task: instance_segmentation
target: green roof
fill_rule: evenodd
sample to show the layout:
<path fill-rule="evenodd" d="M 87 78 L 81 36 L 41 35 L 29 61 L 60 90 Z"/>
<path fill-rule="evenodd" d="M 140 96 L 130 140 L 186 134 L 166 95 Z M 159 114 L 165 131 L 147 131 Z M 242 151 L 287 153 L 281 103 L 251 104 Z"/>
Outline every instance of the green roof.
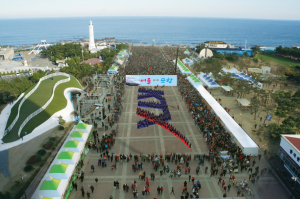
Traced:
<path fill-rule="evenodd" d="M 72 140 L 73 141 L 69 141 L 63 146 L 66 148 L 77 148 L 77 147 L 79 143 L 78 141 Z"/>
<path fill-rule="evenodd" d="M 75 153 L 68 150 L 66 151 L 64 151 L 59 154 L 57 159 L 72 159 L 72 158 L 74 154 Z"/>
<path fill-rule="evenodd" d="M 57 190 L 58 187 L 61 181 L 62 180 L 56 179 L 53 178 L 52 180 L 44 180 L 40 188 L 40 190 Z"/>
<path fill-rule="evenodd" d="M 66 164 L 61 163 L 58 165 L 53 165 L 50 170 L 49 173 L 65 173 L 65 172 L 67 169 L 68 165 Z"/>
<path fill-rule="evenodd" d="M 76 137 L 77 138 L 81 138 L 82 137 L 84 133 L 80 131 L 76 131 L 72 132 L 70 137 L 75 138 Z"/>
<path fill-rule="evenodd" d="M 199 81 L 199 79 L 198 79 L 193 82 L 200 82 L 201 83 L 201 81 Z"/>
<path fill-rule="evenodd" d="M 82 123 L 78 123 L 76 126 L 77 129 L 86 129 L 87 125 L 88 124 Z"/>
<path fill-rule="evenodd" d="M 52 199 L 54 198 L 46 197 L 42 197 L 42 199 Z"/>

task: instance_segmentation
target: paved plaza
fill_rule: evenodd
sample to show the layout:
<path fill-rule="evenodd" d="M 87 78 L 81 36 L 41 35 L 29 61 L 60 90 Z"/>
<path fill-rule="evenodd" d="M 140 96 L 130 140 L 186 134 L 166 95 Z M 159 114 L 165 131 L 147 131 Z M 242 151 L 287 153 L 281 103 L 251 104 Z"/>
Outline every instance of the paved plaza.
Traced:
<path fill-rule="evenodd" d="M 153 125 L 146 128 L 137 129 L 137 121 L 144 119 L 136 115 L 138 87 L 126 87 L 123 104 L 123 111 L 118 123 L 113 126 L 114 130 L 118 124 L 118 133 L 116 136 L 116 142 L 109 153 L 131 155 L 142 154 L 161 154 L 172 153 L 189 154 L 193 156 L 190 162 L 191 174 L 195 179 L 201 182 L 200 198 L 223 198 L 223 193 L 222 186 L 217 184 L 219 175 L 210 177 L 210 161 L 205 161 L 204 166 L 200 165 L 200 172 L 198 176 L 196 174 L 196 168 L 199 162 L 194 160 L 194 154 L 208 154 L 208 150 L 205 144 L 203 136 L 196 126 L 190 114 L 187 110 L 186 106 L 179 93 L 177 87 L 170 87 L 158 88 L 164 91 L 164 96 L 168 105 L 172 120 L 168 121 L 192 142 L 192 150 L 169 132 L 158 125 Z M 131 185 L 135 179 L 137 182 L 138 197 L 143 199 L 142 192 L 147 183 L 139 178 L 139 170 L 135 174 L 132 169 L 135 160 L 131 160 L 127 163 L 117 163 L 117 168 L 112 170 L 111 165 L 116 162 L 108 162 L 107 167 L 97 166 L 97 162 L 101 154 L 92 149 L 84 159 L 84 165 L 82 169 L 85 174 L 84 181 L 76 180 L 78 187 L 78 191 L 73 190 L 70 195 L 70 199 L 82 198 L 80 188 L 83 186 L 85 190 L 91 193 L 91 198 L 109 199 L 110 195 L 115 199 L 125 199 L 134 198 L 131 189 Z M 188 181 L 187 190 L 191 194 L 192 184 L 189 180 L 189 175 L 184 173 L 184 164 L 182 167 L 182 173 L 181 177 L 170 178 L 169 174 L 165 173 L 160 177 L 159 170 L 155 171 L 151 163 L 152 162 L 143 162 L 143 170 L 150 179 L 150 173 L 155 173 L 155 181 L 150 180 L 150 195 L 146 195 L 145 198 L 180 199 L 183 188 L 184 181 Z M 284 199 L 288 198 L 285 192 L 271 174 L 266 174 L 260 177 L 258 183 L 249 186 L 252 188 L 252 195 L 245 193 L 245 198 L 270 199 Z M 247 171 L 235 174 L 238 184 L 244 179 L 248 180 Z M 227 198 L 231 198 L 237 196 L 238 187 L 232 187 L 229 192 L 227 190 Z M 261 169 L 268 167 L 264 157 L 260 161 L 256 158 L 257 163 Z M 158 186 L 164 187 L 164 193 L 159 196 L 156 190 Z M 174 162 L 166 162 L 172 171 L 177 168 Z M 120 182 L 120 189 L 116 189 L 112 183 L 117 180 Z M 163 112 L 159 109 L 148 109 L 157 115 Z M 122 188 L 125 183 L 130 186 L 128 194 Z M 226 185 L 233 182 L 229 182 L 229 173 L 224 178 Z M 100 137 L 104 133 L 104 129 L 99 127 L 98 132 Z M 91 184 L 96 188 L 92 194 L 89 187 Z M 95 165 L 95 172 L 91 173 L 90 165 Z M 169 195 L 173 186 L 176 195 Z M 142 101 L 157 101 L 153 97 Z M 204 172 L 207 165 L 209 169 L 207 173 Z M 99 179 L 99 183 L 94 182 L 96 177 Z M 177 105 L 180 107 L 178 111 Z"/>

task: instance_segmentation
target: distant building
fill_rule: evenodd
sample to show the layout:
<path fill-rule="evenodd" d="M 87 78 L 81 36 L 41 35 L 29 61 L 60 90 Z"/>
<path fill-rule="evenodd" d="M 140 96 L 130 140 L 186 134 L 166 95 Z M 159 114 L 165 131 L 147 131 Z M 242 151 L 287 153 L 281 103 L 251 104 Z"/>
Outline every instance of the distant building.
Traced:
<path fill-rule="evenodd" d="M 43 49 L 47 49 L 51 44 L 49 44 L 45 41 L 47 40 L 41 40 L 41 43 L 34 47 L 32 51 L 29 52 L 30 55 L 32 53 L 36 55 L 40 53 Z"/>
<path fill-rule="evenodd" d="M 265 75 L 266 74 L 270 74 L 271 68 L 271 67 L 266 66 L 262 66 L 260 70 L 260 68 L 248 68 L 248 72 L 259 73 Z"/>
<path fill-rule="evenodd" d="M 207 48 L 203 48 L 205 49 L 202 49 L 198 56 L 199 58 L 204 59 L 208 58 L 213 56 L 213 52 L 209 49 Z"/>
<path fill-rule="evenodd" d="M 93 58 L 89 59 L 82 62 L 92 65 L 99 64 L 103 62 L 101 59 L 97 58 Z"/>
<path fill-rule="evenodd" d="M 0 60 L 12 60 L 14 56 L 14 49 L 12 48 L 6 47 L 8 48 L 1 48 L 0 46 Z"/>
<path fill-rule="evenodd" d="M 298 177 L 300 180 L 300 135 L 284 134 L 282 134 L 278 155 L 283 162 L 286 169 L 290 172 L 292 176 Z"/>
<path fill-rule="evenodd" d="M 234 45 L 225 43 L 226 42 L 218 41 L 207 41 L 205 42 L 204 43 L 205 47 L 210 48 L 234 48 Z"/>

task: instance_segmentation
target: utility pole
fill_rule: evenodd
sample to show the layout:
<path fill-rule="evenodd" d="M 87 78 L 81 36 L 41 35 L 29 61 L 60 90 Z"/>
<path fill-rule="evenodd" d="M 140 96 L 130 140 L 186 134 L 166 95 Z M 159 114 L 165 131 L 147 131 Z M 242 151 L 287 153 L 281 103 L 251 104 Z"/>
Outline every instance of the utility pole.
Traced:
<path fill-rule="evenodd" d="M 177 72 L 177 61 L 178 57 L 179 47 L 177 45 L 177 50 L 175 64 L 175 76 Z"/>

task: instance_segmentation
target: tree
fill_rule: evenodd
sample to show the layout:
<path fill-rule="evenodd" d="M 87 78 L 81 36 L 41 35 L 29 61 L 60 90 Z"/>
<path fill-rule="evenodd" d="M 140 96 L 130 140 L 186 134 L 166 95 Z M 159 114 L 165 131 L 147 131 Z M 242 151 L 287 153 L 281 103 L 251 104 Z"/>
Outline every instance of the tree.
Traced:
<path fill-rule="evenodd" d="M 273 140 L 277 141 L 280 140 L 281 136 L 281 132 L 283 131 L 282 127 L 274 123 L 273 123 L 269 125 L 268 125 L 267 129 L 269 134 L 269 137 Z"/>
<path fill-rule="evenodd" d="M 203 44 L 201 44 L 195 47 L 197 49 L 195 51 L 199 54 L 201 50 L 205 48 L 205 45 Z"/>
<path fill-rule="evenodd" d="M 62 118 L 64 117 L 60 116 L 58 118 L 58 122 L 60 126 L 62 126 L 67 122 Z"/>
<path fill-rule="evenodd" d="M 3 199 L 11 199 L 12 198 L 12 194 L 11 194 L 8 192 L 2 192 L 4 193 L 0 192 L 0 198 Z"/>
<path fill-rule="evenodd" d="M 251 107 L 251 112 L 254 113 L 254 118 L 256 121 L 256 115 L 259 110 L 260 106 L 261 108 L 261 103 L 259 99 L 255 98 L 251 98 L 250 109 Z"/>
<path fill-rule="evenodd" d="M 259 47 L 257 46 L 253 46 L 255 47 L 251 47 L 251 49 L 254 53 L 255 54 L 262 52 L 261 51 Z"/>
<path fill-rule="evenodd" d="M 281 118 L 283 118 L 287 117 L 287 113 L 283 110 L 282 110 L 279 108 L 278 108 L 275 113 L 275 115 L 279 117 L 278 121 L 278 125 L 279 123 Z"/>

